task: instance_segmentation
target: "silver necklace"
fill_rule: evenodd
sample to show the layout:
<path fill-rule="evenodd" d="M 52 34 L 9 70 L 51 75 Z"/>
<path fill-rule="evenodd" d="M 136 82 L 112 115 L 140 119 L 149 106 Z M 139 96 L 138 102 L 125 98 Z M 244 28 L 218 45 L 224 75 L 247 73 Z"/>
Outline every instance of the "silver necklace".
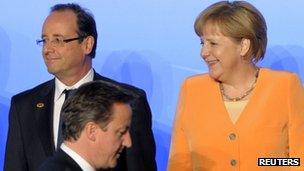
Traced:
<path fill-rule="evenodd" d="M 255 81 L 253 83 L 247 91 L 245 91 L 245 93 L 240 96 L 236 97 L 230 97 L 226 94 L 222 83 L 219 84 L 221 93 L 227 100 L 237 102 L 235 101 L 239 101 L 243 99 L 251 93 L 254 88 L 256 84 L 259 73 L 259 68 L 257 68 L 256 71 L 255 77 Z"/>

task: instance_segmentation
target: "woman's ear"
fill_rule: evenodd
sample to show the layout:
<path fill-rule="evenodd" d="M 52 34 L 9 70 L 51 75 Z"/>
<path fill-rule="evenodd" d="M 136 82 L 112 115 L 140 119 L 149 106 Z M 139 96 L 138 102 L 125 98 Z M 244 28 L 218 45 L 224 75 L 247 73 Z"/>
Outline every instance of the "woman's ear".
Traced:
<path fill-rule="evenodd" d="M 240 54 L 242 57 L 246 57 L 250 49 L 251 41 L 249 39 L 243 38 L 241 41 L 241 49 Z"/>

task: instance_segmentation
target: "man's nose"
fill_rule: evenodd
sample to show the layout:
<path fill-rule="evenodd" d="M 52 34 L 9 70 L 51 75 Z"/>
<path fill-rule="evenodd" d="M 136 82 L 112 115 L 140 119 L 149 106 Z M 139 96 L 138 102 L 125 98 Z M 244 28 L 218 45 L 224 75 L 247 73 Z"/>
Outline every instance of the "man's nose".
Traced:
<path fill-rule="evenodd" d="M 129 131 L 125 134 L 125 136 L 123 140 L 123 146 L 127 147 L 128 148 L 132 146 L 132 142 L 131 137 Z"/>
<path fill-rule="evenodd" d="M 50 42 L 45 42 L 42 48 L 43 53 L 45 54 L 49 52 L 53 52 L 54 50 L 54 45 Z"/>

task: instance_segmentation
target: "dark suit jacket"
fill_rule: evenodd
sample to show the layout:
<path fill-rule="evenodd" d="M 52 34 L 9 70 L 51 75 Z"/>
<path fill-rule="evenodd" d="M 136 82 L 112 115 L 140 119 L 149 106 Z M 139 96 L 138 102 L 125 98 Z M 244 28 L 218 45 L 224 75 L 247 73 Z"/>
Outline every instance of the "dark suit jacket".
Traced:
<path fill-rule="evenodd" d="M 43 161 L 54 153 L 55 149 L 53 141 L 53 110 L 54 102 L 55 80 L 53 79 L 34 88 L 16 95 L 12 97 L 9 118 L 9 128 L 6 149 L 4 167 L 4 171 L 35 171 Z M 156 170 L 155 153 L 155 143 L 152 130 L 151 112 L 144 91 L 135 87 L 125 84 L 120 83 L 95 73 L 94 76 L 94 80 L 103 80 L 119 84 L 130 90 L 139 94 L 138 98 L 131 104 L 133 111 L 130 133 L 132 140 L 132 147 L 124 151 L 123 155 L 119 159 L 117 167 L 113 170 L 130 171 L 152 171 Z"/>
<path fill-rule="evenodd" d="M 82 171 L 81 167 L 67 154 L 61 149 L 60 149 L 51 157 L 50 157 L 44 161 L 38 170 L 41 171 Z"/>

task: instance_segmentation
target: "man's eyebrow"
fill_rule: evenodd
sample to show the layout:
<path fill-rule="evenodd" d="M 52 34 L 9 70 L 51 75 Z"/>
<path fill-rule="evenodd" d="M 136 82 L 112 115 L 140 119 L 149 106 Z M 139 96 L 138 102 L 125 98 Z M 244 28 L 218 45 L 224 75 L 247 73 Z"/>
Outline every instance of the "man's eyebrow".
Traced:
<path fill-rule="evenodd" d="M 124 132 L 128 131 L 130 127 L 128 126 L 124 127 L 121 127 L 120 130 L 122 130 Z"/>
<path fill-rule="evenodd" d="M 56 37 L 63 37 L 63 35 L 59 34 L 54 34 L 51 36 Z M 48 36 L 44 34 L 43 35 L 42 33 L 41 38 L 46 37 Z"/>

